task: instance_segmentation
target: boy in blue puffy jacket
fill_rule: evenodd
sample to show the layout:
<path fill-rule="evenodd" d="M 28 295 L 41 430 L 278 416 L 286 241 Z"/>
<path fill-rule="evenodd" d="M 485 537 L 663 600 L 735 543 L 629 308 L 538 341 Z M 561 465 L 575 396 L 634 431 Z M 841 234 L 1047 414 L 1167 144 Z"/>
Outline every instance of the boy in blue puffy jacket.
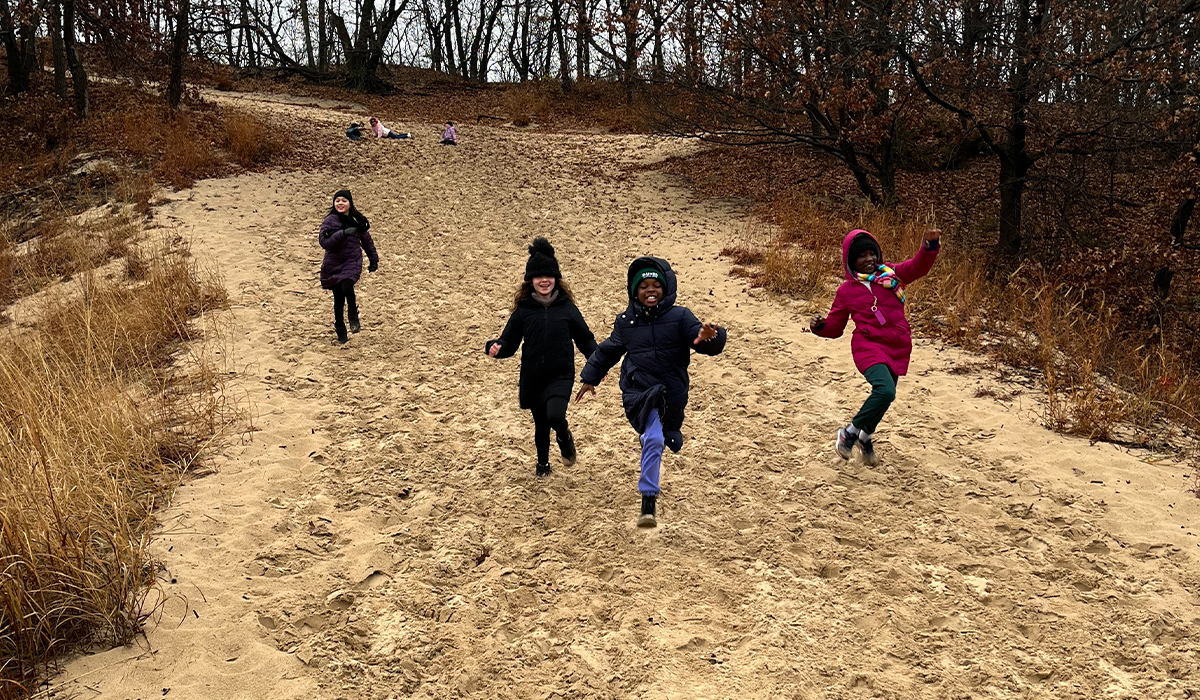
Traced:
<path fill-rule="evenodd" d="M 624 354 L 619 383 L 626 417 L 641 436 L 642 451 L 639 490 L 642 495 L 642 510 L 638 522 L 639 527 L 654 527 L 663 446 L 677 453 L 683 445 L 682 427 L 690 384 L 688 369 L 692 350 L 709 355 L 718 355 L 726 344 L 726 330 L 714 324 L 702 323 L 685 307 L 675 306 L 677 287 L 675 274 L 667 260 L 651 257 L 640 257 L 631 263 L 628 272 L 629 307 L 616 318 L 612 334 L 591 355 L 581 374 L 581 387 L 576 396 L 577 403 L 588 393 L 595 394 L 595 387 Z"/>

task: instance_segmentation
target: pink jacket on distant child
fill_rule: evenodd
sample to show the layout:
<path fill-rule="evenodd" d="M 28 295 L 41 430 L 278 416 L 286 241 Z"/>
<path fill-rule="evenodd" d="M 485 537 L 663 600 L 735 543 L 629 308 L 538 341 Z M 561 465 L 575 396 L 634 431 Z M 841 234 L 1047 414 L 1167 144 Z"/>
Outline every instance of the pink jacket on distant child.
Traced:
<path fill-rule="evenodd" d="M 442 137 L 443 142 L 447 142 L 447 141 L 456 143 L 457 139 L 457 134 L 455 126 L 448 126 L 445 130 Z"/>
<path fill-rule="evenodd" d="M 856 228 L 843 239 L 843 269 L 846 279 L 838 288 L 832 306 L 823 325 L 813 332 L 817 335 L 830 338 L 840 338 L 849 319 L 853 318 L 855 325 L 851 343 L 852 356 L 859 373 L 876 364 L 884 363 L 898 376 L 906 375 L 911 355 L 911 330 L 906 318 L 904 306 L 892 289 L 876 284 L 866 283 L 857 279 L 852 268 L 853 261 L 848 260 L 850 245 L 859 234 L 865 234 L 875 240 L 873 234 Z M 914 258 L 898 264 L 884 263 L 895 270 L 896 275 L 904 285 L 911 284 L 927 274 L 936 260 L 937 248 L 930 249 L 923 243 Z"/>
<path fill-rule="evenodd" d="M 369 123 L 372 131 L 377 138 L 384 138 L 391 130 L 385 127 L 384 127 L 381 121 L 374 117 L 369 117 Z"/>

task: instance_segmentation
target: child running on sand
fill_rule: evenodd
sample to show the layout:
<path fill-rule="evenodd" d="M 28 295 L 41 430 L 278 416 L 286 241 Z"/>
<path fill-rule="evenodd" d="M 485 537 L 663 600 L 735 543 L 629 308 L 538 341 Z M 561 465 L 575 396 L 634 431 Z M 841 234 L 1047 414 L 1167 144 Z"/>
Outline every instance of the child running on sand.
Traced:
<path fill-rule="evenodd" d="M 874 449 L 872 435 L 895 397 L 898 377 L 906 374 L 911 354 L 911 331 L 905 315 L 905 287 L 928 273 L 935 262 L 940 243 L 940 230 L 928 230 L 923 245 L 914 257 L 900 264 L 885 263 L 877 240 L 867 231 L 855 229 L 843 239 L 843 253 L 845 280 L 839 287 L 828 316 L 815 315 L 810 324 L 810 330 L 821 337 L 836 338 L 842 335 L 848 319 L 853 318 L 855 325 L 851 346 L 855 366 L 871 385 L 872 391 L 849 425 L 838 430 L 835 449 L 843 459 L 850 459 L 855 442 L 859 445 L 864 465 L 875 466 L 879 460 Z"/>
<path fill-rule="evenodd" d="M 537 455 L 536 476 L 549 476 L 549 440 L 551 427 L 555 432 L 563 463 L 568 467 L 576 462 L 576 447 L 566 419 L 566 413 L 574 381 L 574 344 L 587 359 L 596 350 L 596 341 L 576 305 L 571 291 L 563 281 L 554 249 L 545 238 L 536 238 L 528 248 L 530 255 L 526 265 L 524 280 L 516 294 L 512 313 L 500 338 L 486 342 L 485 350 L 489 356 L 499 359 L 511 357 L 523 341 L 519 387 L 519 406 L 532 412 L 535 425 L 535 444 Z"/>
<path fill-rule="evenodd" d="M 334 296 L 335 330 L 339 343 L 346 343 L 348 339 L 346 323 L 343 317 L 343 304 L 348 305 L 349 331 L 357 334 L 360 329 L 360 319 L 354 287 L 361 275 L 364 249 L 370 262 L 368 271 L 374 273 L 378 268 L 379 260 L 369 229 L 369 220 L 354 207 L 351 192 L 347 190 L 340 190 L 334 194 L 333 205 L 321 225 L 319 233 L 319 242 L 325 253 L 320 275 L 322 287 L 331 290 Z"/>
<path fill-rule="evenodd" d="M 581 387 L 575 399 L 580 402 L 590 391 L 594 396 L 596 386 L 624 354 L 619 385 L 626 417 L 639 434 L 642 447 L 639 490 L 642 495 L 641 514 L 637 523 L 639 527 L 656 527 L 656 499 L 660 492 L 660 470 L 664 444 L 676 453 L 683 445 L 682 427 L 690 384 L 688 372 L 692 349 L 705 355 L 718 355 L 726 344 L 726 331 L 714 324 L 701 323 L 689 309 L 675 305 L 677 290 L 676 276 L 667 260 L 651 257 L 639 257 L 629 266 L 627 278 L 628 308 L 615 319 L 613 332 L 590 357 L 581 375 Z"/>

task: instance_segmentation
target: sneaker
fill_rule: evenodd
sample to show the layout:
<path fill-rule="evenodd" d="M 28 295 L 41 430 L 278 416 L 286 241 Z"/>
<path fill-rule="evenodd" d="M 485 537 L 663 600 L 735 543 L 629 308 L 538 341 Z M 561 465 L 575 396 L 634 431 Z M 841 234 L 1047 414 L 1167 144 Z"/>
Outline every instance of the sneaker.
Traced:
<path fill-rule="evenodd" d="M 544 477 L 548 476 L 551 472 L 551 468 L 549 463 L 539 463 L 536 467 L 536 477 Z"/>
<path fill-rule="evenodd" d="M 868 438 L 866 441 L 858 441 L 861 453 L 863 464 L 867 466 L 875 466 L 879 464 L 879 459 L 873 447 L 873 439 Z"/>
<path fill-rule="evenodd" d="M 835 446 L 837 452 L 840 457 L 847 460 L 851 459 L 853 446 L 857 440 L 857 436 L 848 432 L 844 427 L 838 430 Z"/>
<path fill-rule="evenodd" d="M 656 496 L 652 496 L 642 495 L 642 505 L 641 514 L 637 522 L 637 526 L 643 528 L 649 528 L 656 527 L 656 519 L 655 515 L 656 505 Z"/>
<path fill-rule="evenodd" d="M 568 431 L 564 436 L 560 435 L 556 436 L 556 441 L 560 449 L 563 464 L 569 467 L 575 465 L 577 458 L 577 454 L 572 434 Z"/>

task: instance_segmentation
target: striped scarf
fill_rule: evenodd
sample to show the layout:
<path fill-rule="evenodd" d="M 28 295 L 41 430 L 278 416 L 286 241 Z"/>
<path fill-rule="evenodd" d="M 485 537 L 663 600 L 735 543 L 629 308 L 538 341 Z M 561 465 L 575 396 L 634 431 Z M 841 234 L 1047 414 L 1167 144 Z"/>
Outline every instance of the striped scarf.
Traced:
<path fill-rule="evenodd" d="M 896 275 L 895 270 L 884 264 L 879 264 L 876 271 L 870 274 L 856 273 L 854 274 L 859 281 L 879 284 L 884 287 L 892 289 L 901 304 L 905 304 L 905 294 L 903 282 Z"/>

